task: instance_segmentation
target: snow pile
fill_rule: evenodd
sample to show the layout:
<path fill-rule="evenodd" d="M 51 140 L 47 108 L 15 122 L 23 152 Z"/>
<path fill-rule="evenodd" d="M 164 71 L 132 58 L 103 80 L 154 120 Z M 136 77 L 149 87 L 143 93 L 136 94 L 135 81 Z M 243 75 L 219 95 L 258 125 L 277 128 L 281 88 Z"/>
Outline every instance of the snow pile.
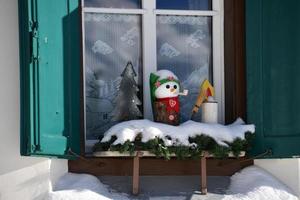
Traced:
<path fill-rule="evenodd" d="M 231 184 L 229 188 L 228 193 L 223 200 L 297 200 L 298 198 L 294 196 L 288 187 L 283 184 L 270 174 L 260 168 L 252 166 L 244 169 L 239 173 L 237 173 L 231 177 Z"/>
<path fill-rule="evenodd" d="M 95 176 L 84 174 L 78 174 L 68 173 L 59 180 L 55 187 L 55 191 L 49 193 L 47 200 L 129 200 L 128 195 L 126 194 L 120 194 L 110 191 L 108 186 L 106 186 L 99 181 Z"/>
<path fill-rule="evenodd" d="M 297 200 L 298 198 L 294 195 L 292 193 L 288 187 L 283 184 L 270 174 L 260 168 L 252 166 L 244 169 L 239 173 L 237 173 L 231 177 L 231 184 L 226 195 L 224 194 L 222 200 Z M 55 190 L 48 195 L 48 200 L 123 200 L 138 199 L 134 198 L 128 194 L 115 192 L 107 186 L 101 183 L 96 177 L 85 174 L 77 174 L 69 173 L 62 177 L 55 186 Z M 190 194 L 183 195 L 184 192 L 178 192 L 178 196 L 158 196 L 160 195 L 151 196 L 151 193 L 147 193 L 146 196 L 150 195 L 148 199 L 157 199 L 164 200 L 171 199 L 173 200 L 190 199 Z M 202 196 L 198 199 L 207 198 Z M 161 187 L 158 183 L 156 187 Z M 146 194 L 141 194 L 141 197 Z M 210 195 L 206 197 L 209 199 Z"/>
<path fill-rule="evenodd" d="M 167 146 L 178 145 L 184 145 L 188 146 L 192 144 L 189 143 L 189 137 L 194 137 L 198 135 L 206 135 L 212 138 L 220 145 L 227 146 L 226 142 L 232 143 L 236 138 L 245 139 L 245 132 L 255 133 L 255 125 L 245 125 L 242 119 L 238 118 L 233 124 L 228 125 L 199 123 L 191 120 L 184 123 L 179 126 L 175 126 L 159 123 L 153 122 L 149 120 L 135 120 L 123 122 L 116 125 L 112 127 L 105 133 L 103 138 L 100 142 L 107 142 L 111 140 L 112 136 L 117 136 L 117 141 L 116 139 L 112 145 L 123 144 L 127 141 L 134 141 L 137 135 L 141 134 L 142 138 L 142 142 L 146 142 L 157 137 L 163 139 Z"/>

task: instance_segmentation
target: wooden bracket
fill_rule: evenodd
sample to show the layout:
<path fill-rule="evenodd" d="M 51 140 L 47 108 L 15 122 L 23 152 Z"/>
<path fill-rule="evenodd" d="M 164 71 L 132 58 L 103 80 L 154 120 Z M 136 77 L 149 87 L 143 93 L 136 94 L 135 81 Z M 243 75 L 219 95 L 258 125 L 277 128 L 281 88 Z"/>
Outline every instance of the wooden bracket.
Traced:
<path fill-rule="evenodd" d="M 204 153 L 203 151 L 203 156 L 201 158 L 201 194 L 206 195 L 207 193 L 207 167 L 206 169 L 207 165 L 206 161 L 208 154 L 209 153 L 205 151 Z"/>
<path fill-rule="evenodd" d="M 139 192 L 139 186 L 140 166 L 140 158 L 143 157 L 151 158 L 156 157 L 156 155 L 148 151 L 137 151 L 134 153 L 133 160 L 133 165 L 132 186 L 132 193 L 136 196 Z M 207 195 L 207 158 L 213 158 L 214 156 L 213 154 L 209 154 L 209 152 L 205 151 L 202 152 L 201 159 L 201 193 L 205 195 L 206 193 Z M 94 152 L 93 156 L 100 157 L 128 157 L 132 158 L 132 154 L 128 153 L 130 152 L 121 153 L 117 151 L 102 151 L 100 152 Z M 235 156 L 232 152 L 228 152 L 228 157 L 235 157 Z M 245 152 L 241 152 L 239 156 L 239 157 L 243 157 L 245 156 Z M 176 157 L 176 154 L 172 153 L 174 154 L 169 155 L 172 157 Z"/>
<path fill-rule="evenodd" d="M 133 159 L 133 168 L 132 185 L 132 192 L 135 196 L 136 195 L 139 193 L 139 174 L 140 176 L 139 171 L 140 171 L 139 168 L 140 157 L 142 157 L 143 156 L 143 152 L 137 151 L 136 154 Z"/>

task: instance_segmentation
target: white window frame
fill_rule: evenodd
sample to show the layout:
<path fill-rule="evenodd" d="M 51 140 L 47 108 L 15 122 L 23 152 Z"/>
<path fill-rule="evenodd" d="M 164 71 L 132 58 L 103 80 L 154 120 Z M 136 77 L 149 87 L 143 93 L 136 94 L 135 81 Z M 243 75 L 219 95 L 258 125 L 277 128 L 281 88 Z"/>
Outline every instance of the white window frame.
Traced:
<path fill-rule="evenodd" d="M 156 40 L 157 36 L 156 31 L 156 15 L 172 15 L 195 16 L 205 16 L 212 17 L 212 50 L 213 82 L 215 89 L 215 97 L 218 102 L 218 120 L 220 123 L 224 123 L 225 115 L 225 107 L 224 64 L 224 0 L 212 0 L 212 10 L 178 10 L 156 9 L 156 0 L 142 0 L 142 9 L 104 8 L 92 8 L 83 6 L 82 11 L 82 28 L 83 32 L 82 36 L 83 45 L 83 67 L 85 73 L 85 54 L 84 13 L 98 13 L 121 14 L 135 14 L 142 16 L 142 42 L 143 74 L 143 95 L 144 103 L 143 101 L 144 118 L 152 120 L 153 119 L 150 95 L 150 87 L 148 78 L 151 72 L 157 71 L 157 55 Z M 86 111 L 84 105 L 84 119 L 86 119 Z M 84 88 L 85 91 L 85 76 L 83 76 Z M 86 122 L 84 120 L 84 130 L 86 126 Z M 84 0 L 82 0 L 82 5 L 84 5 Z M 85 101 L 85 95 L 84 97 L 84 103 Z"/>

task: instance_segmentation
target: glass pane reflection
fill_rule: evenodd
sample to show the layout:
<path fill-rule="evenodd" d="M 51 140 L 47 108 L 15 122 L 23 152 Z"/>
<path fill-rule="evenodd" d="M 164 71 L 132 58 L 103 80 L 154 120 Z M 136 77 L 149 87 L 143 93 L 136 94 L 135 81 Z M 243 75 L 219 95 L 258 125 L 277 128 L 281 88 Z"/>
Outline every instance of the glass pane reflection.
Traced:
<path fill-rule="evenodd" d="M 85 0 L 84 2 L 84 6 L 87 7 L 93 7 L 110 8 L 126 8 L 128 9 L 141 8 L 141 0 Z"/>
<path fill-rule="evenodd" d="M 156 8 L 159 9 L 166 9 L 183 10 L 211 10 L 212 8 L 212 0 L 156 0 Z"/>

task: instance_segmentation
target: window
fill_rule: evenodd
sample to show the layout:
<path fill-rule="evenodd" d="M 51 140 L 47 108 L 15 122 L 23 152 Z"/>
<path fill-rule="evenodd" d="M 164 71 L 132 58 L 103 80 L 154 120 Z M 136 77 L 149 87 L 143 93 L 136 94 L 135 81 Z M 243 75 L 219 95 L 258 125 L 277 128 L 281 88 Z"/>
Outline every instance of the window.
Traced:
<path fill-rule="evenodd" d="M 80 153 L 82 116 L 80 116 L 81 110 L 81 50 L 80 37 L 81 24 L 79 23 L 80 5 L 78 0 L 23 0 L 18 2 L 19 6 L 20 57 L 21 125 L 20 133 L 21 154 L 28 156 L 46 156 L 66 158 L 73 157 L 71 152 Z M 81 0 L 86 4 L 83 10 L 83 14 L 93 14 L 97 17 L 106 15 L 110 18 L 114 15 L 127 16 L 134 16 L 138 29 L 134 29 L 133 34 L 136 44 L 140 43 L 140 49 L 135 51 L 129 51 L 132 62 L 128 67 L 132 66 L 136 74 L 137 84 L 140 90 L 136 94 L 143 105 L 137 105 L 145 118 L 151 118 L 152 113 L 150 108 L 149 89 L 147 77 L 150 72 L 167 67 L 176 72 L 183 81 L 195 70 L 205 69 L 204 77 L 208 77 L 214 84 L 219 102 L 220 122 L 222 122 L 224 114 L 223 53 L 223 2 L 228 3 L 224 0 L 160 0 L 156 2 L 152 0 Z M 266 39 L 277 26 L 268 24 L 268 28 L 261 30 L 262 24 L 272 20 L 278 23 L 289 21 L 291 16 L 285 14 L 298 7 L 293 4 L 286 4 L 280 7 L 282 15 L 278 16 L 278 8 L 269 6 L 258 1 L 247 1 L 247 13 L 253 13 L 247 17 L 247 29 L 252 31 L 247 37 L 247 56 L 252 59 L 247 59 L 250 75 L 263 67 L 261 62 L 257 62 L 262 55 L 258 50 L 264 42 L 265 52 L 270 56 L 269 49 L 276 49 L 278 44 L 268 42 L 289 34 L 290 27 L 281 30 L 288 30 Z M 295 151 L 285 151 L 287 145 L 291 146 L 289 136 L 296 142 L 292 144 L 297 150 L 296 130 L 290 129 L 288 135 L 277 137 L 259 137 L 266 136 L 265 131 L 267 127 L 270 135 L 279 133 L 272 131 L 275 123 L 269 120 L 261 121 L 262 112 L 256 112 L 257 105 L 262 106 L 260 99 L 262 89 L 253 91 L 253 87 L 249 86 L 248 90 L 251 94 L 248 98 L 248 120 L 258 123 L 256 146 L 256 152 L 267 149 L 265 147 L 273 147 L 273 157 L 286 157 L 299 154 Z M 204 53 L 206 65 L 203 60 L 178 58 L 191 51 L 173 42 L 185 42 L 193 48 L 204 42 L 207 50 L 201 52 L 198 47 L 194 52 Z M 106 108 L 97 113 L 90 113 L 89 119 L 96 120 L 110 121 L 110 110 L 114 109 L 110 103 L 105 100 L 101 100 L 100 106 Z M 233 22 L 238 17 L 243 18 L 243 12 L 236 12 L 244 7 L 243 2 L 230 6 L 228 15 L 234 14 L 235 18 L 228 21 Z M 172 61 L 166 56 L 161 56 L 159 50 L 163 46 L 167 42 L 177 50 L 170 54 L 163 51 L 162 55 L 170 55 L 176 62 Z M 99 42 L 94 48 L 97 55 L 104 57 L 99 52 L 111 52 L 108 47 Z M 117 19 L 111 26 L 103 28 L 119 30 L 131 24 L 126 22 L 121 28 Z M 260 111 L 274 112 L 269 101 L 264 101 L 270 104 Z M 280 75 L 281 66 L 274 66 L 271 71 Z M 262 22 L 256 19 L 263 14 L 268 14 L 267 19 Z M 183 71 L 178 63 L 183 60 L 188 63 Z M 112 75 L 108 79 L 122 70 L 112 66 Z M 205 18 L 206 22 L 198 25 L 190 25 L 191 21 L 203 21 Z M 171 39 L 165 36 L 163 32 L 173 30 Z M 262 76 L 255 75 L 248 80 L 257 83 L 257 79 Z M 285 60 L 292 60 L 296 57 L 290 53 L 290 57 L 283 56 Z M 283 145 L 277 146 L 279 138 L 285 141 Z M 180 16 L 184 23 L 174 23 Z M 109 37 L 100 30 L 99 37 Z M 97 79 L 102 74 L 91 72 Z M 241 56 L 228 49 L 233 54 L 229 57 Z M 90 104 L 96 103 L 95 99 L 89 98 Z M 94 26 L 103 26 L 108 25 L 102 22 Z M 288 130 L 276 124 L 275 131 L 279 128 Z M 120 56 L 117 60 L 110 59 L 114 62 L 121 62 Z M 290 83 L 284 85 L 295 85 L 292 78 Z M 99 62 L 97 57 L 89 60 Z M 191 67 L 192 63 L 196 63 L 198 67 Z M 231 91 L 235 83 L 227 88 Z M 240 30 L 244 27 L 234 24 Z M 233 49 L 243 48 L 242 44 Z M 256 36 L 263 37 L 259 41 Z M 282 114 L 275 120 L 279 121 Z M 127 40 L 131 45 L 133 40 Z M 167 25 L 164 20 L 171 22 Z M 95 85 L 102 85 L 101 81 Z M 286 115 L 290 114 L 286 108 Z M 280 20 L 275 21 L 274 16 Z M 112 42 L 117 37 L 112 37 Z M 268 67 L 264 70 L 268 72 Z M 287 127 L 297 127 L 291 125 Z"/>
<path fill-rule="evenodd" d="M 219 102 L 219 121 L 224 122 L 223 45 L 223 0 L 175 0 L 171 2 L 167 0 L 125 0 L 83 0 L 83 25 L 85 88 L 85 117 L 86 145 L 91 144 L 116 122 L 114 108 L 116 107 L 117 95 L 122 72 L 130 62 L 136 75 L 134 79 L 138 88 L 136 92 L 137 103 L 136 107 L 144 118 L 152 119 L 152 115 L 149 86 L 149 73 L 162 69 L 172 70 L 179 78 L 185 88 L 189 90 L 190 96 L 181 98 L 182 121 L 189 120 L 191 110 L 197 96 L 200 84 L 206 78 L 213 82 L 216 90 L 216 97 Z M 104 113 L 108 117 L 99 119 Z"/>

